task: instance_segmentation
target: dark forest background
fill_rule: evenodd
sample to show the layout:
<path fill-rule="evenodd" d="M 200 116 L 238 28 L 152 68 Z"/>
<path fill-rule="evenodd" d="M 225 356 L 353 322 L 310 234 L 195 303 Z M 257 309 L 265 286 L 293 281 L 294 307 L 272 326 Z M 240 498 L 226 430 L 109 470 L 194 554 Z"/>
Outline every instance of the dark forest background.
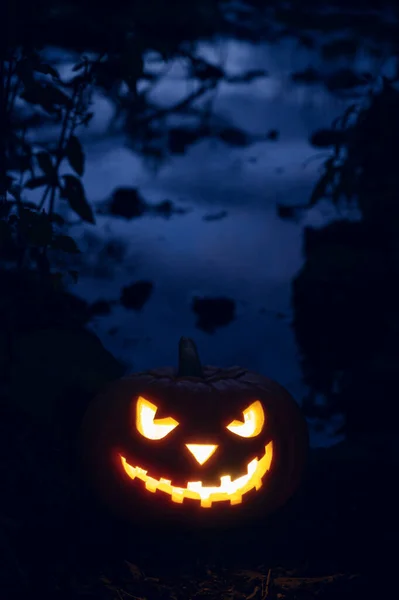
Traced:
<path fill-rule="evenodd" d="M 392 469 L 397 468 L 399 357 L 399 187 L 397 142 L 399 135 L 399 15 L 396 3 L 307 0 L 249 0 L 239 3 L 216 0 L 163 0 L 96 2 L 89 0 L 43 0 L 33 3 L 9 0 L 2 5 L 0 96 L 0 316 L 1 485 L 0 516 L 5 597 L 36 587 L 72 599 L 85 576 L 63 555 L 48 577 L 43 566 L 54 552 L 52 535 L 72 505 L 75 520 L 80 486 L 74 475 L 76 435 L 81 416 L 92 396 L 108 382 L 124 374 L 124 365 L 114 358 L 86 328 L 92 318 L 113 309 L 103 301 L 88 303 L 73 295 L 71 283 L 79 277 L 73 259 L 80 252 L 73 227 L 60 208 L 68 206 L 75 218 L 96 226 L 96 211 L 84 189 L 85 152 L 79 137 L 92 118 L 92 94 L 97 88 L 111 98 L 133 149 L 155 163 L 184 152 L 199 140 L 214 135 L 233 147 L 250 143 L 245 132 L 235 127 L 213 128 L 208 108 L 195 103 L 229 77 L 222 68 L 195 56 L 198 41 L 223 37 L 276 44 L 287 36 L 310 48 L 316 34 L 323 60 L 352 56 L 363 47 L 381 59 L 388 54 L 396 63 L 396 72 L 389 77 L 338 67 L 327 79 L 314 67 L 292 76 L 310 86 L 321 81 L 330 91 L 350 94 L 354 102 L 328 129 L 315 131 L 310 142 L 323 157 L 323 168 L 306 205 L 277 206 L 280 219 L 296 219 L 319 203 L 330 202 L 344 215 L 347 207 L 356 207 L 358 219 L 339 218 L 324 227 L 305 227 L 303 234 L 304 265 L 292 283 L 293 328 L 299 349 L 303 379 L 309 391 L 300 401 L 309 420 L 328 421 L 336 414 L 343 415 L 345 442 L 335 448 L 312 453 L 309 480 L 295 513 L 282 518 L 284 532 L 297 540 L 308 539 L 331 550 L 339 530 L 340 544 L 353 548 L 345 539 L 348 523 L 356 522 L 350 538 L 362 546 L 366 514 L 368 539 L 383 532 L 385 545 L 396 539 L 395 497 L 391 493 Z M 151 50 L 168 63 L 182 56 L 199 83 L 197 91 L 167 110 L 153 105 L 147 95 L 157 76 L 146 71 L 144 57 Z M 116 190 L 105 210 L 110 217 L 138 218 L 150 209 L 134 188 Z M 50 45 L 81 53 L 71 77 L 63 79 L 54 66 L 46 63 L 42 53 Z M 144 304 L 152 292 L 147 283 L 120 290 L 120 302 L 133 308 Z M 228 321 L 229 305 L 206 303 L 192 308 L 205 320 Z M 50 123 L 59 129 L 58 141 L 39 146 L 30 142 L 29 131 Z M 170 114 L 197 114 L 197 127 L 171 125 Z M 51 355 L 69 365 L 64 376 L 52 371 Z M 263 75 L 255 69 L 235 76 L 245 83 Z M 176 207 L 166 202 L 150 210 L 172 214 Z M 41 560 L 33 558 L 42 533 L 45 549 Z M 28 190 L 40 190 L 39 204 L 26 200 Z M 31 386 L 40 380 L 43 392 L 38 398 Z M 92 596 L 109 593 L 111 580 Z M 299 542 L 295 546 L 299 564 L 303 558 Z M 75 582 L 63 582 L 72 570 Z M 41 357 L 32 368 L 32 354 Z M 74 174 L 63 172 L 67 163 Z"/>

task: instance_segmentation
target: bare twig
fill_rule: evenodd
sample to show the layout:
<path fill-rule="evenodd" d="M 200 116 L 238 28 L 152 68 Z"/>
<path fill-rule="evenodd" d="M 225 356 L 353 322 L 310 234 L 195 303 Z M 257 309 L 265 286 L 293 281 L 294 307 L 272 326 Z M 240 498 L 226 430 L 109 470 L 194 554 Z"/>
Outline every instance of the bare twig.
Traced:
<path fill-rule="evenodd" d="M 270 584 L 272 568 L 269 568 L 267 577 L 266 582 L 264 588 L 264 592 L 262 589 L 262 600 L 264 600 L 268 597 L 269 593 Z"/>

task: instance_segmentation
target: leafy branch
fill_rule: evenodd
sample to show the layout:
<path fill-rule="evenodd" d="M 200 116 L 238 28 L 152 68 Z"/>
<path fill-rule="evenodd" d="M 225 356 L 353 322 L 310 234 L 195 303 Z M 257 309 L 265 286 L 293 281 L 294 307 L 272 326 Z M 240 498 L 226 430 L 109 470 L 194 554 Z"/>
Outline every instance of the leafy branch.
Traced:
<path fill-rule="evenodd" d="M 102 54 L 95 60 L 84 59 L 74 68 L 75 74 L 71 80 L 64 82 L 54 67 L 43 62 L 37 51 L 21 48 L 9 53 L 6 60 L 2 62 L 2 71 L 4 117 L 9 125 L 6 132 L 3 153 L 6 177 L 2 223 L 0 233 L 0 257 L 7 261 L 15 260 L 19 269 L 29 266 L 33 261 L 45 277 L 51 273 L 47 250 L 70 252 L 77 252 L 77 245 L 63 232 L 64 220 L 54 212 L 57 197 L 66 200 L 72 210 L 84 221 L 94 223 L 93 211 L 86 198 L 81 178 L 84 173 L 85 155 L 76 131 L 79 126 L 88 124 L 92 115 L 89 111 L 94 80 L 94 70 L 101 59 Z M 34 108 L 39 107 L 60 126 L 56 148 L 42 148 L 37 152 L 35 143 L 26 141 L 27 125 L 18 117 L 17 98 Z M 24 190 L 32 190 L 44 187 L 41 200 L 37 205 L 27 202 L 23 197 Z M 61 174 L 60 170 L 65 159 L 76 174 Z"/>
<path fill-rule="evenodd" d="M 322 165 L 321 173 L 306 204 L 300 206 L 278 207 L 280 216 L 288 219 L 294 217 L 298 211 L 310 209 L 323 200 L 329 200 L 338 211 L 343 207 L 358 207 L 362 218 L 374 223 L 387 221 L 387 210 L 396 223 L 399 206 L 396 200 L 398 193 L 396 166 L 393 158 L 396 154 L 398 130 L 397 108 L 399 93 L 394 79 L 381 77 L 379 81 L 374 82 L 365 98 L 357 104 L 351 104 L 332 124 L 330 129 L 315 131 L 310 142 L 316 147 L 326 151 L 326 157 Z"/>

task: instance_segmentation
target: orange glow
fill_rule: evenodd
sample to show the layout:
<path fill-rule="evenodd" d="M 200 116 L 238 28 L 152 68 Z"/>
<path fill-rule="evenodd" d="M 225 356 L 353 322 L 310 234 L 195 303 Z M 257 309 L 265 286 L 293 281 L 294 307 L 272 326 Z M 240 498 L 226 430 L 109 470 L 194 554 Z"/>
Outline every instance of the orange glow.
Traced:
<path fill-rule="evenodd" d="M 218 446 L 217 445 L 197 444 L 186 444 L 186 446 L 200 465 L 202 465 L 213 455 L 216 450 Z"/>
<path fill-rule="evenodd" d="M 158 409 L 158 407 L 147 400 L 144 397 L 140 396 L 137 401 L 136 410 L 136 427 L 140 434 L 148 439 L 155 440 L 160 440 L 167 436 L 172 430 L 176 428 L 179 424 L 176 420 L 170 417 L 159 419 L 155 419 L 155 415 Z"/>
<path fill-rule="evenodd" d="M 184 499 L 188 499 L 195 500 L 200 502 L 201 507 L 208 508 L 212 506 L 213 502 L 219 502 L 229 500 L 231 505 L 241 504 L 243 500 L 243 496 L 253 489 L 259 490 L 262 485 L 262 480 L 265 475 L 270 469 L 273 458 L 273 445 L 270 441 L 265 448 L 265 453 L 260 459 L 256 458 L 251 461 L 247 466 L 247 473 L 233 480 L 230 475 L 220 476 L 220 486 L 203 486 L 201 481 L 195 482 L 188 482 L 185 488 L 179 487 L 172 485 L 171 481 L 163 478 L 157 479 L 149 476 L 147 471 L 137 466 L 135 468 L 129 464 L 123 456 L 120 456 L 125 473 L 133 480 L 137 478 L 144 483 L 147 490 L 154 493 L 158 490 L 170 496 L 172 501 L 176 503 L 183 503 Z"/>
<path fill-rule="evenodd" d="M 233 433 L 246 438 L 251 438 L 260 434 L 263 428 L 265 420 L 264 411 L 261 402 L 257 400 L 243 411 L 244 421 L 233 420 L 226 428 Z"/>

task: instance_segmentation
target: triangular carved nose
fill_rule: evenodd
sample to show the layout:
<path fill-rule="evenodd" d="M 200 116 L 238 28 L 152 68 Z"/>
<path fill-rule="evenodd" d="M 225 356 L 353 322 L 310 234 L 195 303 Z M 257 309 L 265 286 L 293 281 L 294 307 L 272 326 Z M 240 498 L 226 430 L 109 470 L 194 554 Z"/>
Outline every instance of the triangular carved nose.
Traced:
<path fill-rule="evenodd" d="M 203 465 L 213 454 L 216 450 L 218 446 L 217 445 L 197 444 L 186 444 L 186 446 L 200 465 Z"/>

